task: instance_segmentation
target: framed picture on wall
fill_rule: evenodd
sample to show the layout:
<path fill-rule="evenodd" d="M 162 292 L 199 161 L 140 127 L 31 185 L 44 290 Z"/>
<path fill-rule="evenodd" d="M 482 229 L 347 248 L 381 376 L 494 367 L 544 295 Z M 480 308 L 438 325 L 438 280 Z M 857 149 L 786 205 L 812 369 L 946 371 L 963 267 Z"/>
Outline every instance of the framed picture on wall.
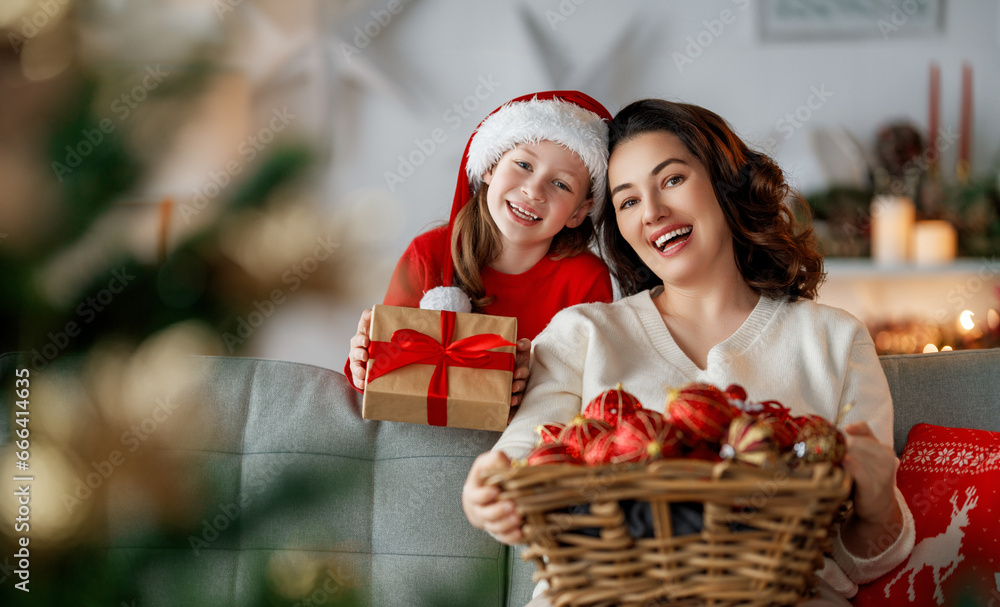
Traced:
<path fill-rule="evenodd" d="M 887 41 L 897 38 L 932 36 L 942 34 L 944 24 L 944 0 L 761 0 L 758 5 L 761 37 L 765 41 L 790 41 L 854 39 L 883 39 Z"/>

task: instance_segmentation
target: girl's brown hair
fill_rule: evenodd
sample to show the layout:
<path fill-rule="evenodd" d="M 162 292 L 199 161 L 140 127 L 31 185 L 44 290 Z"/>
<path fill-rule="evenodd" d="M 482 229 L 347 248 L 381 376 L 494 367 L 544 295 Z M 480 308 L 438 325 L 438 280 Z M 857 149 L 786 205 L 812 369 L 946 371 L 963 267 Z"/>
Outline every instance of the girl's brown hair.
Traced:
<path fill-rule="evenodd" d="M 773 297 L 784 296 L 793 301 L 799 298 L 813 299 L 825 275 L 822 256 L 811 228 L 800 226 L 788 202 L 797 203 L 806 225 L 810 217 L 808 203 L 788 186 L 781 170 L 769 156 L 750 149 L 720 116 L 699 106 L 654 99 L 635 101 L 620 111 L 610 124 L 609 153 L 613 154 L 616 147 L 644 133 L 663 132 L 674 134 L 707 168 L 716 196 L 733 236 L 735 262 L 746 283 L 755 291 Z M 634 294 L 663 283 L 643 262 L 624 238 L 617 226 L 616 211 L 609 195 L 598 216 L 601 250 L 624 295 Z"/>
<path fill-rule="evenodd" d="M 500 231 L 489 212 L 487 201 L 488 184 L 482 183 L 470 202 L 456 215 L 451 244 L 451 256 L 455 269 L 455 285 L 463 289 L 471 298 L 473 307 L 478 311 L 495 300 L 495 295 L 486 293 L 480 270 L 496 259 L 500 254 L 502 246 Z M 588 215 L 576 229 L 564 227 L 553 237 L 547 256 L 556 260 L 574 256 L 587 250 L 595 232 L 594 223 Z"/>

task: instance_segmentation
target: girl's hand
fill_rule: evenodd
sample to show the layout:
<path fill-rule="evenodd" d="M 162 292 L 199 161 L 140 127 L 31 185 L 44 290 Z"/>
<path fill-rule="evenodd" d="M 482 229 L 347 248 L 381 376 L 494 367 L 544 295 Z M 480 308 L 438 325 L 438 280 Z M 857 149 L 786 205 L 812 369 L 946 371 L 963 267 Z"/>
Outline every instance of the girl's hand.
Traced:
<path fill-rule="evenodd" d="M 357 333 L 350 341 L 350 346 L 349 357 L 353 383 L 359 389 L 363 389 L 365 385 L 366 371 L 366 366 L 369 356 L 368 349 L 370 342 L 368 334 L 371 321 L 372 309 L 366 309 L 363 312 L 359 321 Z"/>
<path fill-rule="evenodd" d="M 515 363 L 515 367 L 513 375 L 512 393 L 510 406 L 512 409 L 520 404 L 529 374 L 529 370 L 531 341 L 526 338 L 522 338 L 516 341 Z M 513 410 L 510 415 L 513 416 Z"/>
<path fill-rule="evenodd" d="M 847 450 L 843 463 L 845 469 L 855 480 L 854 503 L 854 519 L 846 524 L 842 535 L 846 547 L 856 555 L 871 557 L 876 555 L 865 554 L 871 545 L 887 545 L 900 534 L 902 515 L 895 496 L 896 474 L 899 462 L 891 446 L 885 445 L 876 439 L 867 423 L 862 422 L 845 426 Z"/>
<path fill-rule="evenodd" d="M 521 529 L 524 519 L 514 510 L 514 503 L 509 500 L 498 501 L 500 490 L 498 486 L 488 486 L 484 484 L 484 476 L 499 469 L 510 468 L 510 461 L 504 453 L 491 451 L 481 454 L 473 463 L 462 491 L 462 506 L 466 516 L 473 527 L 487 531 L 500 542 L 511 545 L 523 542 L 524 538 Z"/>

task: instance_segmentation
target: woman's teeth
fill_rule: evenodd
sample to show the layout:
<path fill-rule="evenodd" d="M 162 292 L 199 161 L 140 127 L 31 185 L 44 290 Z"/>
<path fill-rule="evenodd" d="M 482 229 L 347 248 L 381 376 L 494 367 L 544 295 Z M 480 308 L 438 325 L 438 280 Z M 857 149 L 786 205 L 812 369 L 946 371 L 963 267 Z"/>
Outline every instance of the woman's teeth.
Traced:
<path fill-rule="evenodd" d="M 673 239 L 682 236 L 689 234 L 692 230 L 692 226 L 686 226 L 661 235 L 655 242 L 655 246 L 662 251 L 666 249 L 666 244 Z"/>
<path fill-rule="evenodd" d="M 542 219 L 525 209 L 518 206 L 513 203 L 507 203 L 515 215 L 523 219 L 530 221 L 538 221 Z"/>

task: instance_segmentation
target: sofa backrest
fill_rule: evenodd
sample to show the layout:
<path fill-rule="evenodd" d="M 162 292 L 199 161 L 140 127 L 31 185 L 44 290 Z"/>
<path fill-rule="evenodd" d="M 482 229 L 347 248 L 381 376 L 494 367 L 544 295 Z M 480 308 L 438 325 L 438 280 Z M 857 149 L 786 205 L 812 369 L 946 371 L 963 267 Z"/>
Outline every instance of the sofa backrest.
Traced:
<path fill-rule="evenodd" d="M 240 607 L 257 604 L 262 587 L 273 575 L 275 564 L 324 563 L 326 591 L 354 588 L 358 599 L 348 604 L 378 607 L 437 605 L 512 607 L 524 605 L 530 597 L 532 565 L 468 524 L 460 508 L 461 488 L 473 458 L 496 443 L 498 433 L 362 420 L 359 396 L 339 372 L 307 365 L 249 358 L 205 358 L 194 416 L 183 423 L 209 431 L 181 434 L 163 454 L 176 474 L 192 481 L 182 503 L 199 503 L 204 509 L 191 527 L 178 534 L 150 534 L 163 515 L 143 497 L 109 490 L 107 555 L 132 566 L 136 605 L 176 605 L 179 591 L 196 599 L 184 603 Z M 901 452 L 909 429 L 917 422 L 1000 431 L 1000 349 L 881 358 L 895 405 L 895 448 Z M 0 375 L 8 375 L 16 358 L 0 356 Z M 343 604 L 314 597 L 311 604 Z M 0 399 L 9 414 L 9 393 Z"/>
<path fill-rule="evenodd" d="M 415 605 L 452 605 L 501 607 L 507 605 L 508 550 L 467 523 L 460 506 L 461 487 L 474 457 L 496 443 L 498 433 L 362 420 L 359 397 L 341 373 L 307 365 L 246 358 L 208 358 L 211 371 L 205 381 L 206 402 L 220 402 L 219 418 L 205 421 L 220 429 L 210 443 L 182 445 L 190 455 L 200 459 L 207 448 L 214 452 L 208 460 L 228 482 L 216 499 L 220 504 L 249 502 L 240 514 L 241 532 L 205 547 L 201 559 L 212 565 L 191 572 L 200 578 L 189 582 L 225 591 L 216 604 L 240 606 L 249 602 L 239 595 L 258 577 L 263 578 L 269 562 L 285 554 L 298 559 L 304 553 L 330 563 L 327 570 L 337 585 L 359 590 L 358 604 L 376 607 L 411 607 Z M 280 500 L 288 482 L 312 485 L 312 491 L 283 505 Z M 154 596 L 137 604 L 157 604 Z"/>
<path fill-rule="evenodd" d="M 943 426 L 1000 431 L 1000 349 L 967 350 L 929 354 L 897 355 L 879 357 L 888 381 L 894 404 L 894 447 L 900 455 L 906 443 L 907 435 L 912 426 L 920 422 Z"/>

